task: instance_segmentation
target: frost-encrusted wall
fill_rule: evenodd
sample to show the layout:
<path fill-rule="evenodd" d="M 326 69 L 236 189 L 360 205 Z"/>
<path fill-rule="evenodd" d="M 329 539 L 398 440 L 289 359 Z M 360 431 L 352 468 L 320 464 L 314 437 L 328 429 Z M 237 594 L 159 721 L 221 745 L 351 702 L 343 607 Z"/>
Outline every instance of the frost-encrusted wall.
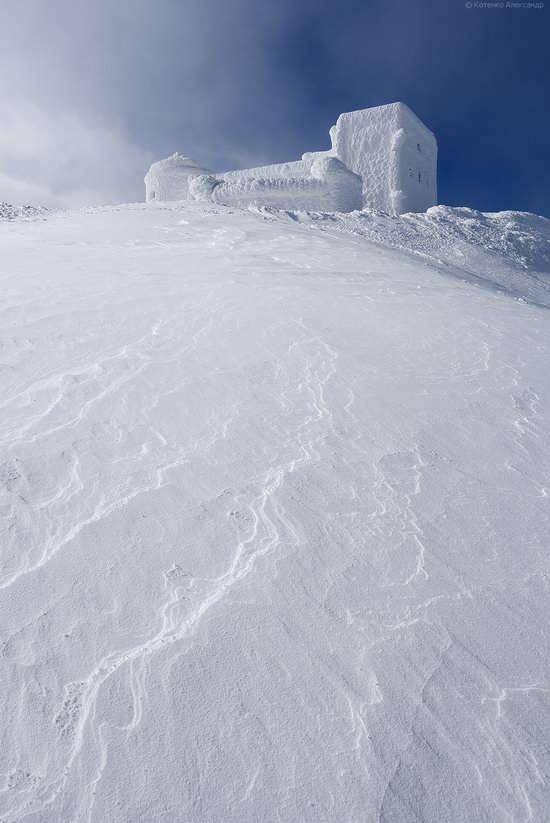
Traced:
<path fill-rule="evenodd" d="M 208 200 L 216 203 L 245 208 L 251 205 L 263 205 L 286 209 L 350 212 L 357 209 L 368 208 L 396 215 L 408 212 L 422 212 L 437 204 L 437 143 L 434 135 L 404 103 L 392 104 L 342 114 L 330 131 L 332 145 L 329 150 L 304 154 L 301 160 L 249 169 L 207 174 L 198 164 L 180 154 L 153 165 L 146 178 L 147 201 L 183 199 Z"/>

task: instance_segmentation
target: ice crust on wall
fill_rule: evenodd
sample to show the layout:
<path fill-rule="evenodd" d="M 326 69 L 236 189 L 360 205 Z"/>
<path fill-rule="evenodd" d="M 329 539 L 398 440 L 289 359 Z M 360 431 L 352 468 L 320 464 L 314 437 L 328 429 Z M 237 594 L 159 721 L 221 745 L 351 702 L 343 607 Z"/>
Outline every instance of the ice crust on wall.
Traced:
<path fill-rule="evenodd" d="M 263 176 L 259 168 L 252 176 L 245 172 L 235 172 L 217 177 L 206 175 L 194 178 L 189 185 L 189 200 L 205 200 L 236 207 L 247 207 L 251 205 L 261 205 L 284 209 L 292 208 L 298 210 L 318 210 L 348 212 L 361 208 L 362 182 L 360 177 L 347 169 L 339 160 L 333 157 L 322 157 L 311 163 L 298 162 L 285 164 L 269 173 L 270 166 L 263 170 L 270 176 Z M 307 167 L 309 175 L 303 173 Z"/>
<path fill-rule="evenodd" d="M 216 173 L 216 178 L 229 182 L 239 183 L 245 180 L 254 179 L 278 179 L 307 178 L 311 173 L 312 164 L 314 157 L 310 158 L 309 158 L 277 164 L 271 164 L 259 167 Z M 323 157 L 328 156 L 328 153 L 317 153 Z"/>
<path fill-rule="evenodd" d="M 190 177 L 207 172 L 209 170 L 201 166 L 191 158 L 176 152 L 172 156 L 154 163 L 150 168 L 145 178 L 146 194 L 146 202 L 171 201 L 187 199 L 188 183 Z"/>
<path fill-rule="evenodd" d="M 178 155 L 153 165 L 146 179 L 147 201 L 191 199 L 244 208 L 259 205 L 283 209 L 346 212 L 367 208 L 395 215 L 411 212 L 423 212 L 437 203 L 437 143 L 434 135 L 404 103 L 386 105 L 342 114 L 329 132 L 332 145 L 328 151 L 306 152 L 300 160 L 208 175 L 208 179 L 193 182 L 194 177 L 206 171 L 188 158 Z"/>

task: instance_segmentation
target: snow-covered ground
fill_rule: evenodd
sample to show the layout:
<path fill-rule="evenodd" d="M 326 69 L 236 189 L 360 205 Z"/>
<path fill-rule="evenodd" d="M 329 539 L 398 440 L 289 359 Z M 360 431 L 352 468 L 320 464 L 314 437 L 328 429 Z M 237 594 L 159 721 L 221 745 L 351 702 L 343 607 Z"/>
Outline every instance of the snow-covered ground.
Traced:
<path fill-rule="evenodd" d="M 0 621 L 0 821 L 39 823 L 449 823 L 548 821 L 550 812 L 550 625 L 549 221 L 522 214 L 485 215 L 440 207 L 415 216 L 270 214 L 190 203 L 81 210 L 0 223 L 0 484 L 1 530 Z"/>

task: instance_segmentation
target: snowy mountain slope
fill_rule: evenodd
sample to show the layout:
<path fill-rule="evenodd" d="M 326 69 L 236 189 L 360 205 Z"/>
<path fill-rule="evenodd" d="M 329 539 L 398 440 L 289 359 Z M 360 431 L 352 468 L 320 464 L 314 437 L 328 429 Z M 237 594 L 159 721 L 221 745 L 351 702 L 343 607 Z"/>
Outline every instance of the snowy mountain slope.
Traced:
<path fill-rule="evenodd" d="M 550 308 L 550 220 L 532 214 L 516 212 L 484 213 L 470 209 L 434 206 L 425 213 L 407 214 L 397 218 L 366 210 L 349 214 L 317 214 L 283 213 L 276 216 L 304 223 L 318 229 L 337 231 L 366 238 L 373 242 L 410 252 L 416 257 L 435 265 L 436 269 L 487 287 L 507 292 L 512 295 Z"/>
<path fill-rule="evenodd" d="M 1 465 L 0 676 L 1 680 L 0 821 L 18 821 L 135 821 L 370 823 L 547 820 L 550 803 L 549 513 L 549 404 L 548 222 L 525 218 L 537 257 L 507 261 L 508 248 L 472 245 L 454 211 L 392 221 L 392 249 L 377 219 L 279 216 L 180 203 L 172 208 L 135 206 L 56 213 L 37 221 L 14 220 L 0 224 L 0 413 Z M 497 215 L 484 219 L 518 224 L 523 219 Z M 425 246 L 411 252 L 411 231 Z"/>

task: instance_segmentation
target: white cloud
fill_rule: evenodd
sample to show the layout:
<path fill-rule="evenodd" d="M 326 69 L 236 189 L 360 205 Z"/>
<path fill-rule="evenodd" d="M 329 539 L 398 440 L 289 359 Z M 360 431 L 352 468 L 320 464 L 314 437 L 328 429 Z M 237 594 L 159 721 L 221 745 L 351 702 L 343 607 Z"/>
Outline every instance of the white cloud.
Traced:
<path fill-rule="evenodd" d="M 57 206 L 97 205 L 123 201 L 143 200 L 142 179 L 153 159 L 152 155 L 132 143 L 122 132 L 97 121 L 87 121 L 74 111 L 47 111 L 32 102 L 9 103 L 0 110 L 0 200 L 18 204 Z"/>
<path fill-rule="evenodd" d="M 296 157 L 304 148 L 300 139 L 293 147 L 289 125 L 294 122 L 296 78 L 289 89 L 287 79 L 273 65 L 294 7 L 290 0 L 265 3 L 250 0 L 51 0 L 26 0 L 3 4 L 0 31 L 0 174 L 0 199 L 29 199 L 31 183 L 44 202 L 56 205 L 116 202 L 143 198 L 143 177 L 151 161 L 181 150 L 212 168 L 227 168 Z"/>

